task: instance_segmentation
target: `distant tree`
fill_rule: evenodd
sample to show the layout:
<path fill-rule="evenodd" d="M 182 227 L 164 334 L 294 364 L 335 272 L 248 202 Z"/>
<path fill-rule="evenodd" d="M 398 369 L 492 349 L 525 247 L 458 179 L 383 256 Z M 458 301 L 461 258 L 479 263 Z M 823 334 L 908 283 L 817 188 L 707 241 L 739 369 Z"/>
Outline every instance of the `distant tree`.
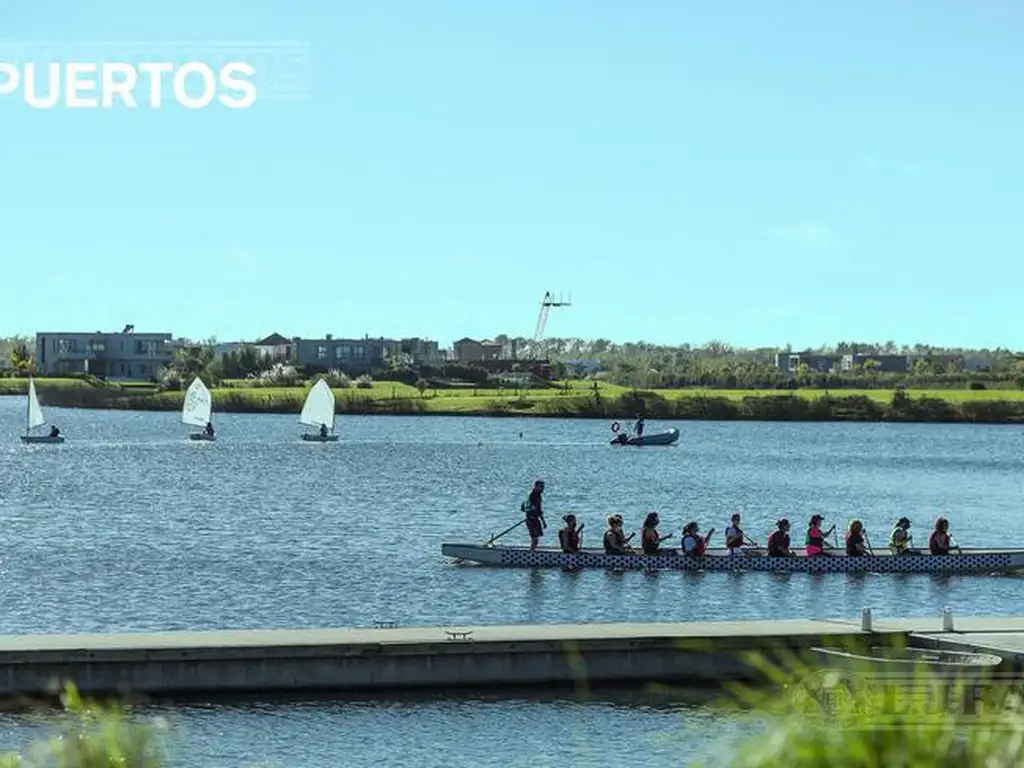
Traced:
<path fill-rule="evenodd" d="M 10 365 L 22 374 L 26 374 L 34 372 L 35 364 L 34 358 L 30 349 L 27 343 L 24 339 L 19 337 L 13 340 L 9 356 Z"/>

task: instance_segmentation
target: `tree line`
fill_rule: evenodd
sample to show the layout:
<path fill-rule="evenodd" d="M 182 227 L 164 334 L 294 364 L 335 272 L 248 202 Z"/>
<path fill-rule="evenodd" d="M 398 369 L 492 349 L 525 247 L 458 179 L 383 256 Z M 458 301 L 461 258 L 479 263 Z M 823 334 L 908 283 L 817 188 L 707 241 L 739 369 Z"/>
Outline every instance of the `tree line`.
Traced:
<path fill-rule="evenodd" d="M 954 348 L 923 344 L 899 345 L 892 341 L 881 342 L 842 341 L 835 344 L 797 350 L 788 344 L 780 348 L 741 348 L 716 339 L 703 344 L 658 345 L 641 341 L 617 343 L 607 339 L 553 338 L 537 343 L 530 339 L 500 334 L 493 340 L 504 347 L 506 358 L 515 353 L 519 361 L 510 361 L 508 374 L 529 369 L 529 359 L 550 359 L 553 379 L 594 378 L 637 389 L 708 388 L 731 389 L 781 389 L 804 388 L 836 389 L 951 388 L 1024 388 L 1024 356 L 1006 348 Z M 214 355 L 215 338 L 186 344 L 169 367 L 169 373 L 184 377 L 201 374 L 212 380 L 272 378 L 285 375 L 305 376 L 307 372 L 293 362 L 261 355 L 255 346 L 243 347 L 219 358 Z M 436 387 L 452 380 L 483 387 L 499 385 L 501 379 L 478 365 L 451 362 L 421 366 L 400 358 L 373 372 L 373 378 Z M 867 357 L 849 370 L 818 371 L 802 364 L 793 373 L 776 367 L 776 355 L 796 352 L 813 355 L 858 355 Z M 34 371 L 33 346 L 25 336 L 0 339 L 11 373 L 24 375 Z M 909 371 L 885 372 L 870 356 L 905 355 L 916 358 Z"/>

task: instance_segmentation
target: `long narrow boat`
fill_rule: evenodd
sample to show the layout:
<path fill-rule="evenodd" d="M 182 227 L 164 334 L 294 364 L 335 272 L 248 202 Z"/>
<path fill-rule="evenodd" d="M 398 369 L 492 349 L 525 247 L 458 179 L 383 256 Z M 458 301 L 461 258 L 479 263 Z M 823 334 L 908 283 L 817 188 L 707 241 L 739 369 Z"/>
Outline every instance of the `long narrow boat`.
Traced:
<path fill-rule="evenodd" d="M 761 549 L 747 548 L 744 554 L 734 554 L 725 549 L 709 549 L 705 555 L 695 558 L 678 554 L 675 550 L 660 555 L 630 554 L 606 554 L 603 550 L 587 549 L 575 554 L 568 554 L 555 549 L 489 546 L 465 543 L 443 543 L 442 555 L 461 561 L 507 568 L 553 568 L 570 569 L 707 571 L 722 572 L 748 571 L 792 573 L 876 573 L 993 574 L 1024 570 L 1024 549 L 965 549 L 960 553 L 938 556 L 922 553 L 894 555 L 887 551 L 860 557 L 847 556 L 844 552 L 807 558 L 801 551 L 794 557 L 770 557 Z"/>

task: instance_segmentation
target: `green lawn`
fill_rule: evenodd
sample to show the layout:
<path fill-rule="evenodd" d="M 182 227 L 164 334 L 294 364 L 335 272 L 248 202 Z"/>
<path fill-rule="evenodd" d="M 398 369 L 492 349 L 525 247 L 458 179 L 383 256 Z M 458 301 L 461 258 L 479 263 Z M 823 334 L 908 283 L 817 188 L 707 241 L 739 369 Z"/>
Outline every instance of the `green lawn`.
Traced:
<path fill-rule="evenodd" d="M 423 398 L 413 386 L 397 382 L 377 381 L 367 388 L 354 386 L 333 389 L 338 400 L 383 400 L 398 399 L 421 400 L 426 411 L 467 412 L 488 410 L 495 402 L 509 404 L 521 399 L 528 401 L 567 397 L 584 397 L 594 394 L 594 382 L 570 381 L 556 387 L 518 391 L 514 388 L 474 390 L 472 386 L 447 389 L 428 389 Z M 213 389 L 214 402 L 240 398 L 258 403 L 302 402 L 309 384 L 290 387 L 263 387 L 249 380 L 235 380 Z M 821 398 L 826 390 L 812 389 L 786 390 L 731 390 L 700 388 L 652 390 L 667 400 L 699 397 L 728 399 L 737 401 L 747 397 L 786 397 Z M 912 398 L 926 397 L 943 399 L 955 403 L 986 400 L 1024 401 L 1024 391 L 1017 389 L 956 390 L 950 389 L 907 389 L 907 395 Z M 120 382 L 112 385 L 124 395 L 149 395 L 168 404 L 180 402 L 181 392 L 156 393 L 153 385 L 146 382 Z M 887 389 L 872 390 L 834 389 L 826 393 L 833 397 L 864 396 L 880 403 L 890 403 L 894 391 Z M 67 389 L 94 386 L 80 379 L 56 378 L 37 378 L 38 389 Z M 20 394 L 26 391 L 27 379 L 0 379 L 0 394 Z M 597 391 L 603 399 L 614 399 L 630 392 L 630 388 L 599 382 Z"/>

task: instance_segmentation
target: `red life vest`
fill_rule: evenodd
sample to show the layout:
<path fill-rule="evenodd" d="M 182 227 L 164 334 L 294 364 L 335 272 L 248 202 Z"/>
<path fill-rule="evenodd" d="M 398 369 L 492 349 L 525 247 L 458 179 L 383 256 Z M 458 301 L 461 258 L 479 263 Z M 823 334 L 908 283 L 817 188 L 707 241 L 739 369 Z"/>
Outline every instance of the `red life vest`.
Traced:
<path fill-rule="evenodd" d="M 694 549 L 690 552 L 687 553 L 684 546 L 684 553 L 695 557 L 704 555 L 706 548 L 706 541 L 701 537 L 688 534 L 686 538 L 691 538 L 695 543 Z"/>

